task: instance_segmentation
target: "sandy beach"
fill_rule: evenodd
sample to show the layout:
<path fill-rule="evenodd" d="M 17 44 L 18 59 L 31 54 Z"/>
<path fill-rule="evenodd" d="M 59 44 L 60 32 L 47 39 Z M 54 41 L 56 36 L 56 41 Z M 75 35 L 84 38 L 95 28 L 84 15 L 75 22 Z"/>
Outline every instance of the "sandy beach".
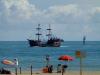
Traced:
<path fill-rule="evenodd" d="M 63 74 L 61 73 L 55 73 L 57 72 L 49 73 L 43 73 L 40 71 L 34 71 L 32 74 L 33 75 L 61 75 Z M 83 70 L 82 75 L 100 75 L 100 71 L 84 71 Z M 80 75 L 80 71 L 66 71 L 63 75 Z M 31 75 L 31 73 L 30 71 L 24 71 L 20 74 L 19 71 L 17 75 L 27 75 Z M 16 75 L 16 74 L 15 73 L 15 75 Z"/>

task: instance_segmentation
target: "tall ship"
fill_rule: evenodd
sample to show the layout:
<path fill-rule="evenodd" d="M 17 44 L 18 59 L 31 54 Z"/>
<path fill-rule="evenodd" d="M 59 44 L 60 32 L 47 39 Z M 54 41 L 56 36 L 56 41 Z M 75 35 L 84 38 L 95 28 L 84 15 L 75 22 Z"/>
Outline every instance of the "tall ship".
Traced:
<path fill-rule="evenodd" d="M 34 46 L 43 47 L 60 47 L 62 42 L 64 42 L 64 40 L 57 37 L 55 37 L 52 35 L 52 31 L 50 30 L 52 30 L 49 24 L 49 28 L 47 29 L 48 33 L 46 36 L 47 36 L 47 40 L 45 40 L 45 41 L 41 39 L 41 34 L 42 36 L 41 31 L 41 27 L 39 23 L 37 29 L 36 27 L 37 33 L 36 34 L 37 38 L 35 39 L 28 39 L 28 40 L 30 47 L 36 47 Z"/>

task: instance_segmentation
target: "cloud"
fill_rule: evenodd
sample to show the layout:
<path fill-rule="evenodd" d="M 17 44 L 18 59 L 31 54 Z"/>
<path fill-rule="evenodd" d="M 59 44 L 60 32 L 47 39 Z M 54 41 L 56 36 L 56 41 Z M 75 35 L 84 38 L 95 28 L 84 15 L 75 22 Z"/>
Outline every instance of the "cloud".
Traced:
<path fill-rule="evenodd" d="M 20 18 L 27 19 L 31 17 L 33 12 L 37 10 L 36 9 L 34 5 L 30 5 L 28 1 L 29 0 L 1 0 L 2 4 L 2 7 L 6 7 L 3 9 L 6 11 L 7 17 Z"/>
<path fill-rule="evenodd" d="M 54 23 L 58 24 L 56 23 L 61 24 L 73 24 L 88 23 L 92 21 L 90 20 L 94 20 L 95 22 L 99 22 L 100 18 L 99 20 L 99 17 L 96 17 L 100 15 L 100 8 L 98 7 L 97 7 L 93 10 L 90 9 L 82 10 L 82 8 L 80 8 L 80 6 L 76 4 L 72 4 L 58 5 L 51 6 L 46 9 L 44 9 L 40 10 L 40 9 L 35 6 L 37 5 L 31 4 L 30 4 L 28 0 L 1 0 L 0 3 L 0 17 L 4 16 L 3 17 L 3 19 L 8 22 L 15 23 L 25 22 L 28 21 L 26 22 L 41 23 Z M 93 19 L 94 18 L 96 19 Z"/>
<path fill-rule="evenodd" d="M 49 7 L 46 11 L 45 9 L 45 13 L 43 14 L 45 14 L 47 18 L 52 18 L 53 22 L 56 23 L 64 23 L 62 24 L 67 23 L 72 23 L 72 20 L 69 19 L 73 19 L 74 23 L 76 20 L 76 16 L 78 18 L 80 16 L 81 12 L 77 5 L 73 4 L 68 4 L 70 5 L 57 5 Z"/>
<path fill-rule="evenodd" d="M 80 9 L 77 5 L 73 4 L 65 5 L 57 5 L 48 7 L 48 9 L 42 10 L 38 9 L 40 8 L 35 8 L 37 7 L 33 4 L 31 4 L 27 1 L 29 0 L 1 0 L 2 4 L 2 5 L 0 6 L 4 8 L 0 11 L 4 11 L 2 13 L 6 18 L 9 22 L 17 22 L 15 21 L 19 22 L 20 20 L 23 21 L 28 21 L 26 20 L 30 21 L 28 20 L 35 22 L 40 23 L 38 22 L 43 23 L 73 23 L 77 22 L 75 23 L 80 22 L 75 18 L 80 18 L 81 13 Z M 74 20 L 69 20 L 72 19 Z M 4 13 L 6 14 L 3 14 Z"/>
<path fill-rule="evenodd" d="M 100 22 L 100 7 L 94 7 L 92 10 L 91 17 L 90 21 L 92 22 L 90 23 L 99 24 Z"/>
<path fill-rule="evenodd" d="M 37 8 L 37 6 L 35 4 L 29 3 L 29 0 L 0 0 L 0 33 L 5 32 L 5 33 L 1 35 L 4 36 L 14 34 L 11 36 L 15 36 L 19 38 L 19 39 L 22 38 L 22 37 L 24 34 L 22 34 L 26 32 L 26 34 L 27 35 L 32 35 L 34 33 L 28 33 L 35 28 L 38 23 L 45 25 L 50 24 L 51 24 L 53 29 L 56 29 L 56 31 L 54 31 L 55 34 L 63 36 L 66 40 L 66 36 L 68 36 L 70 40 L 70 36 L 72 37 L 76 37 L 74 36 L 77 35 L 77 37 L 85 34 L 91 34 L 92 36 L 93 31 L 98 32 L 95 29 L 97 28 L 93 25 L 96 23 L 100 24 L 100 7 L 92 7 L 88 9 L 84 9 L 84 10 L 77 4 L 61 4 L 55 5 L 57 4 L 48 7 L 45 9 Z M 60 33 L 58 33 L 60 29 L 61 30 L 63 31 Z M 19 31 L 21 32 L 17 33 L 15 33 Z M 75 33 L 73 34 L 75 35 L 71 35 L 71 34 Z M 20 37 L 17 35 L 21 35 Z M 10 31 L 9 32 L 9 33 L 6 32 Z M 96 25 L 99 27 L 97 24 Z M 94 34 L 96 34 L 95 32 Z M 98 31 L 99 33 L 99 30 Z"/>
<path fill-rule="evenodd" d="M 64 15 L 72 14 L 76 15 L 78 12 L 78 6 L 74 4 L 71 4 L 67 5 L 58 5 L 57 7 L 57 5 L 49 7 L 49 10 L 48 11 L 56 15 L 59 14 L 66 14 Z"/>

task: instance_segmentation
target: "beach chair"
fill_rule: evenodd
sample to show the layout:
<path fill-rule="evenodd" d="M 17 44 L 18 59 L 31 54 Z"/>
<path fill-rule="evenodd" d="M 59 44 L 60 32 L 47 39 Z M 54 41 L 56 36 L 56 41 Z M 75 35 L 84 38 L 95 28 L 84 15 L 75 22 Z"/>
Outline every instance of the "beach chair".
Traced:
<path fill-rule="evenodd" d="M 10 73 L 12 72 L 7 70 L 3 68 L 1 69 L 0 70 L 0 74 L 5 75 L 16 75 L 14 73 Z"/>

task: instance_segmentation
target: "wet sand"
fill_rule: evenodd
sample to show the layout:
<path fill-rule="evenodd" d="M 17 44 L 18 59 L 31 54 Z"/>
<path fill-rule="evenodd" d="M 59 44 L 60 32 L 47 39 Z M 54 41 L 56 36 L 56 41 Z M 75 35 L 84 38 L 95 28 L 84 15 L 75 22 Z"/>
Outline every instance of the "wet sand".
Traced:
<path fill-rule="evenodd" d="M 36 71 L 32 73 L 32 75 L 61 75 L 63 74 L 61 73 L 55 73 L 57 72 L 49 73 L 43 73 L 40 71 Z M 84 71 L 83 70 L 82 75 L 100 75 L 100 71 Z M 80 75 L 80 71 L 66 71 L 63 75 Z M 30 71 L 24 71 L 20 74 L 19 72 L 17 75 L 31 75 L 31 73 Z M 15 73 L 15 75 L 16 75 L 16 74 Z"/>

